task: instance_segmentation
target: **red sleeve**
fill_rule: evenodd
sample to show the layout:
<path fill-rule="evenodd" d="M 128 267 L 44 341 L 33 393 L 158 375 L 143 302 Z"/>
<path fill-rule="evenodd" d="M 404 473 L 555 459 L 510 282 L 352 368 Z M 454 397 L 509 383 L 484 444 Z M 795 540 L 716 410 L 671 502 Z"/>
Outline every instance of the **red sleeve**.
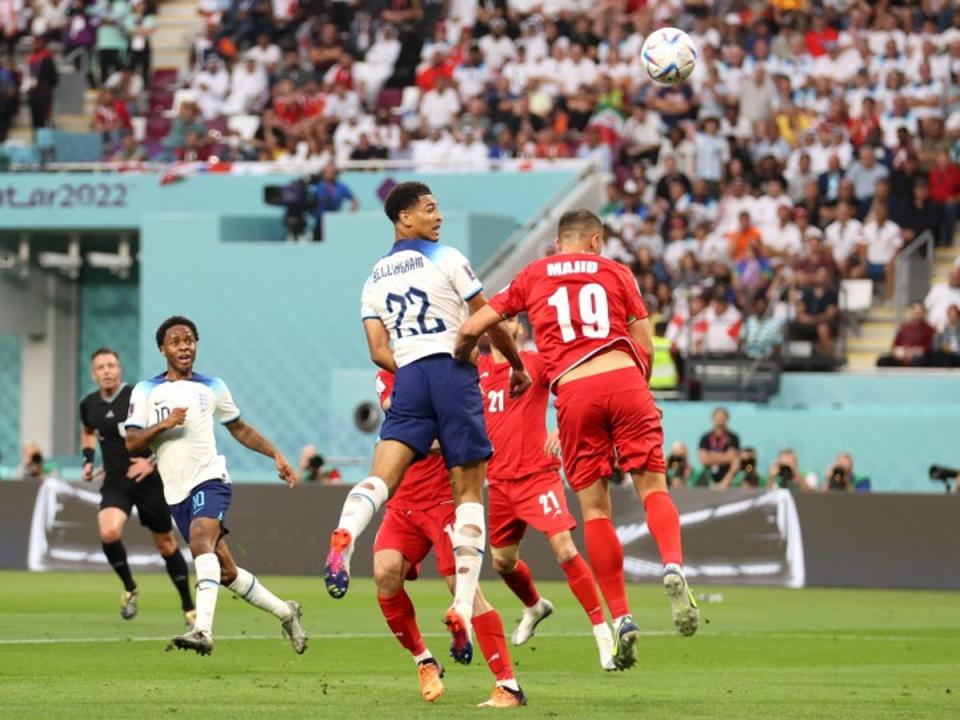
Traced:
<path fill-rule="evenodd" d="M 379 401 L 382 405 L 384 401 L 392 395 L 394 384 L 394 375 L 384 370 L 380 370 L 376 376 L 376 388 Z"/>
<path fill-rule="evenodd" d="M 514 317 L 526 309 L 527 291 L 527 271 L 525 267 L 514 279 L 509 285 L 491 298 L 489 302 L 490 306 L 503 317 Z"/>
<path fill-rule="evenodd" d="M 641 297 L 639 288 L 636 279 L 628 269 L 624 266 L 619 266 L 620 273 L 623 284 L 628 324 L 634 320 L 647 318 L 649 314 Z"/>

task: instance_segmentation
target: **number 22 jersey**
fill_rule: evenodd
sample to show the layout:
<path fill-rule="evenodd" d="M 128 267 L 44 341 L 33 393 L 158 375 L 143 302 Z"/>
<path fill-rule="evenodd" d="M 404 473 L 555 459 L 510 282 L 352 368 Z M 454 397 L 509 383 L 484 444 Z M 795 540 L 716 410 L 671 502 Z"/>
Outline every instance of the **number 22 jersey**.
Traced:
<path fill-rule="evenodd" d="M 453 248 L 423 239 L 397 240 L 389 254 L 378 261 L 364 286 L 361 301 L 361 316 L 363 320 L 380 319 L 389 333 L 397 366 L 402 367 L 424 357 L 440 354 L 452 355 L 458 332 L 468 314 L 467 302 L 481 292 L 483 287 L 466 258 Z"/>
<path fill-rule="evenodd" d="M 631 354 L 642 371 L 646 371 L 650 361 L 633 341 L 628 326 L 634 321 L 648 316 L 635 279 L 627 267 L 615 261 L 588 253 L 565 253 L 536 260 L 525 267 L 506 288 L 490 299 L 490 306 L 504 317 L 512 317 L 526 310 L 551 386 L 568 371 L 608 349 L 621 349 Z"/>

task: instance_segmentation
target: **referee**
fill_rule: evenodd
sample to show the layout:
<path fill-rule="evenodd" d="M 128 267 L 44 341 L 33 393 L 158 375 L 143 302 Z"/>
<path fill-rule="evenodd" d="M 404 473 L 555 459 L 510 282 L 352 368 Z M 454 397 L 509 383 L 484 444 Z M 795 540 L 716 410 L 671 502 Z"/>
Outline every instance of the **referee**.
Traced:
<path fill-rule="evenodd" d="M 122 533 L 133 507 L 137 508 L 141 524 L 151 531 L 157 548 L 165 562 L 168 573 L 179 594 L 185 621 L 191 627 L 195 618 L 194 604 L 190 592 L 187 566 L 172 532 L 172 521 L 163 493 L 162 481 L 148 452 L 129 454 L 126 449 L 123 434 L 123 425 L 127 417 L 131 387 L 122 382 L 122 369 L 118 354 L 110 348 L 100 348 L 91 355 L 91 374 L 99 389 L 83 399 L 80 405 L 82 428 L 83 480 L 90 482 L 94 477 L 94 462 L 96 443 L 99 438 L 103 460 L 103 480 L 98 518 L 98 529 L 104 553 L 125 587 L 121 597 L 121 614 L 124 619 L 132 619 L 137 613 L 138 589 L 128 564 Z"/>

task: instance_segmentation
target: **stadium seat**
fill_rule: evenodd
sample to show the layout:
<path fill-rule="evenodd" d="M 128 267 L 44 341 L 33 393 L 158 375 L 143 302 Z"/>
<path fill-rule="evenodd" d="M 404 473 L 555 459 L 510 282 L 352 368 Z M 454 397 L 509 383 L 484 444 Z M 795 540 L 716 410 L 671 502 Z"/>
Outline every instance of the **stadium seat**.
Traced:
<path fill-rule="evenodd" d="M 848 314 L 857 315 L 865 314 L 872 307 L 873 291 L 873 282 L 868 279 L 843 279 L 841 283 L 839 301 L 841 311 Z"/>
<path fill-rule="evenodd" d="M 377 98 L 375 110 L 379 111 L 386 110 L 393 110 L 402 104 L 403 94 L 399 88 L 383 88 L 380 92 Z"/>
<path fill-rule="evenodd" d="M 258 129 L 260 124 L 260 120 L 259 116 L 251 115 L 236 115 L 230 116 L 227 120 L 227 126 L 229 131 L 237 133 L 243 140 L 247 141 L 252 140 Z"/>
<path fill-rule="evenodd" d="M 401 101 L 399 106 L 394 109 L 394 114 L 404 115 L 417 113 L 419 106 L 421 94 L 419 87 L 415 86 L 408 86 L 403 88 Z"/>
<path fill-rule="evenodd" d="M 169 134 L 172 124 L 168 118 L 157 116 L 153 116 L 147 119 L 146 130 L 146 136 L 148 140 L 161 140 Z"/>

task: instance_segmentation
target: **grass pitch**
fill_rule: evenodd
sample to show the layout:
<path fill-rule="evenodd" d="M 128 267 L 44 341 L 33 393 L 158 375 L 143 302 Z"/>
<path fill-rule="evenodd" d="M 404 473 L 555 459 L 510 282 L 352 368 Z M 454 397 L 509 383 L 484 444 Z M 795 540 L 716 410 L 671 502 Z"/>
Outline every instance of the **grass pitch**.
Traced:
<path fill-rule="evenodd" d="M 298 658 L 280 636 L 278 621 L 221 591 L 215 626 L 216 648 L 211 658 L 163 650 L 167 639 L 182 629 L 174 592 L 165 576 L 140 574 L 140 615 L 126 622 L 119 616 L 119 582 L 110 574 L 37 574 L 0 571 L 0 718 L 204 718 L 458 718 L 487 713 L 472 706 L 489 696 L 493 683 L 478 650 L 472 667 L 447 665 L 447 694 L 433 705 L 419 699 L 413 662 L 390 635 L 380 615 L 370 580 L 356 580 L 345 600 L 327 598 L 320 578 L 262 578 L 279 596 L 301 600 L 310 641 L 307 653 Z M 800 719 L 960 718 L 960 595 L 954 593 L 759 589 L 696 587 L 697 592 L 723 593 L 723 603 L 704 603 L 700 633 L 689 640 L 674 634 L 667 604 L 656 585 L 632 586 L 633 608 L 642 630 L 639 665 L 626 673 L 602 673 L 586 619 L 564 584 L 542 583 L 541 590 L 558 608 L 528 645 L 513 650 L 514 665 L 531 704 L 518 712 L 527 718 L 611 718 L 700 720 L 710 718 Z M 439 581 L 419 581 L 409 586 L 430 648 L 441 660 L 448 650 L 441 619 L 450 597 Z M 519 605 L 503 586 L 488 581 L 484 589 L 502 613 L 509 635 L 519 614 Z"/>

